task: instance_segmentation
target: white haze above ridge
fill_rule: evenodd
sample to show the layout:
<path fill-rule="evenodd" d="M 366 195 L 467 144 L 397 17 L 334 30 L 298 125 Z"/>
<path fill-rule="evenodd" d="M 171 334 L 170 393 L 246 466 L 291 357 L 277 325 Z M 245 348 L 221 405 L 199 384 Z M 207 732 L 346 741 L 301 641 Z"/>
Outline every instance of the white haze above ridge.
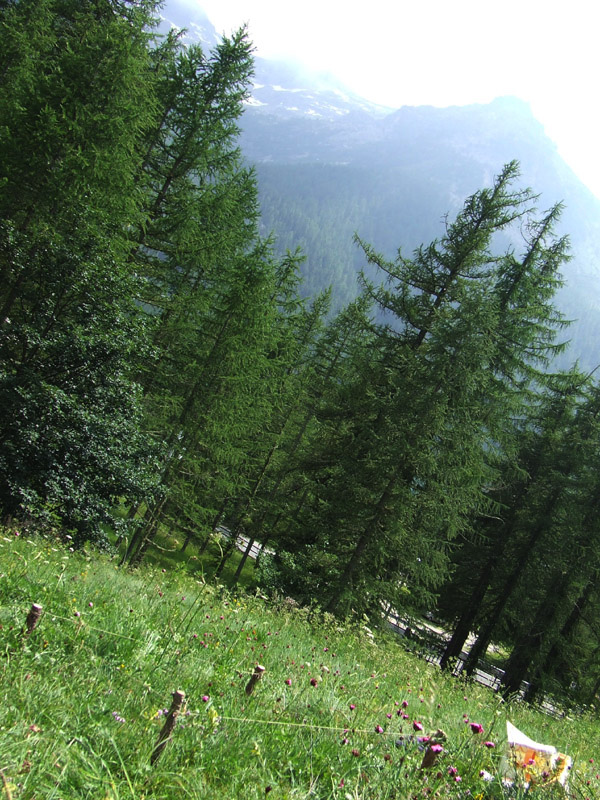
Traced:
<path fill-rule="evenodd" d="M 573 0 L 567 4 L 550 4 L 545 0 L 507 0 L 503 3 L 485 3 L 480 0 L 423 0 L 419 3 L 375 1 L 354 6 L 340 0 L 308 0 L 294 5 L 275 0 L 184 0 L 189 9 L 203 9 L 219 33 L 229 34 L 246 22 L 258 56 L 292 61 L 313 71 L 330 73 L 355 93 L 375 103 L 395 108 L 405 105 L 463 105 L 489 102 L 498 96 L 513 95 L 527 101 L 563 157 L 583 182 L 600 198 L 600 115 L 597 111 L 597 82 L 600 70 L 597 41 L 600 24 L 600 5 L 586 0 Z"/>

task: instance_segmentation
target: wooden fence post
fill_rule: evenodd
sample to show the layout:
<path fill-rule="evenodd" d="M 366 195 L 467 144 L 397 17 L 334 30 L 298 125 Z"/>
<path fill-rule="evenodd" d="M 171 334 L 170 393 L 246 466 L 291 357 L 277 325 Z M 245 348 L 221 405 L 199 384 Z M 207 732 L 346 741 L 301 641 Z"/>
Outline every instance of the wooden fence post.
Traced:
<path fill-rule="evenodd" d="M 185 697 L 185 692 L 178 690 L 173 693 L 172 703 L 154 749 L 151 756 L 151 765 L 155 764 L 159 758 L 171 735 L 175 726 L 177 718 Z"/>
<path fill-rule="evenodd" d="M 259 664 L 256 665 L 253 673 L 246 687 L 245 691 L 247 695 L 251 695 L 257 683 L 261 679 L 266 668 Z"/>
<path fill-rule="evenodd" d="M 42 606 L 33 602 L 26 619 L 26 627 L 24 631 L 25 637 L 32 633 L 38 622 L 41 616 L 42 612 Z"/>

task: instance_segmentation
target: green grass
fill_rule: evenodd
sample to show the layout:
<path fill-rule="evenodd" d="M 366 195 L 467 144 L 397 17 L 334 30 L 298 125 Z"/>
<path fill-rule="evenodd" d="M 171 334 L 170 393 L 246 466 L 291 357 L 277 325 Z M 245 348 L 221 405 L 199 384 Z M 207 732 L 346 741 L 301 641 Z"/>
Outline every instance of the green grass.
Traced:
<path fill-rule="evenodd" d="M 599 752 L 600 732 L 593 714 L 555 720 L 519 704 L 504 704 L 487 689 L 455 680 L 403 650 L 396 638 L 375 632 L 373 639 L 361 623 L 341 624 L 285 602 L 269 602 L 258 594 L 234 596 L 187 573 L 183 566 L 168 570 L 152 564 L 130 573 L 103 555 L 70 553 L 55 542 L 38 538 L 26 539 L 0 532 L 0 696 L 2 711 L 0 718 L 0 798 L 37 800 L 179 798 L 259 798 L 299 800 L 311 798 L 524 797 L 479 777 L 481 768 L 497 773 L 507 718 L 535 739 L 554 744 L 575 759 L 571 785 L 574 798 L 596 798 L 600 785 L 592 760 Z M 186 706 L 160 758 L 151 767 L 150 760 L 173 693 L 177 688 L 186 692 Z M 432 769 L 420 769 L 423 753 L 413 736 L 413 722 L 421 722 L 425 732 L 443 729 L 447 737 L 438 763 Z M 43 616 L 30 637 L 21 633 L 31 602 L 43 605 Z M 244 690 L 257 662 L 266 668 L 250 697 Z M 473 734 L 465 719 L 483 724 L 484 735 Z M 539 788 L 527 796 L 552 797 L 557 791 Z M 458 783 L 448 769 L 455 768 L 462 780 Z M 485 748 L 483 740 L 494 741 L 496 748 Z"/>
<path fill-rule="evenodd" d="M 212 536 L 206 549 L 201 553 L 197 542 L 192 540 L 184 552 L 180 551 L 185 537 L 180 534 L 175 534 L 161 525 L 154 541 L 149 547 L 144 559 L 146 565 L 165 567 L 170 569 L 185 567 L 186 571 L 209 581 L 219 566 L 227 541 L 217 535 Z M 218 581 L 225 586 L 230 586 L 242 557 L 242 553 L 236 548 L 231 554 Z M 251 559 L 248 558 L 237 584 L 237 589 L 252 590 L 256 589 Z M 110 543 L 114 543 L 116 538 L 113 531 L 109 531 L 108 538 Z M 124 552 L 124 545 L 121 545 L 120 554 Z"/>

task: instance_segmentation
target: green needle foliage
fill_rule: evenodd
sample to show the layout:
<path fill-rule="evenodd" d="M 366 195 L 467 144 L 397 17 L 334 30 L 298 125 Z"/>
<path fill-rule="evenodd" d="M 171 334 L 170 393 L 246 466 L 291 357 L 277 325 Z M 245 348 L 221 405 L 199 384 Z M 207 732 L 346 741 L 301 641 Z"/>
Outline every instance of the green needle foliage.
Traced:
<path fill-rule="evenodd" d="M 598 617 L 598 388 L 590 375 L 551 373 L 554 355 L 565 349 L 559 335 L 567 324 L 552 304 L 569 244 L 554 233 L 561 205 L 539 212 L 537 195 L 518 187 L 519 166 L 509 162 L 489 186 L 472 195 L 436 241 L 389 261 L 357 235 L 355 251 L 365 262 L 358 299 L 333 317 L 328 294 L 303 298 L 299 274 L 304 255 L 295 249 L 278 259 L 272 239 L 261 237 L 256 175 L 239 148 L 239 125 L 253 76 L 252 47 L 244 27 L 208 52 L 199 45 L 184 46 L 178 33 L 157 33 L 160 4 L 151 0 L 12 0 L 0 6 L 0 517 L 66 536 L 75 548 L 91 542 L 118 550 L 122 565 L 138 566 L 172 534 L 183 535 L 178 561 L 201 557 L 206 576 L 248 582 L 250 556 L 261 546 L 255 576 L 266 591 L 326 610 L 340 619 L 357 612 L 379 623 L 382 607 L 413 615 L 436 606 L 453 631 L 441 664 L 453 668 L 473 630 L 477 635 L 465 669 L 472 674 L 493 636 L 508 652 L 503 694 L 518 693 L 527 677 L 530 698 L 568 686 L 571 697 L 592 702 L 600 685 Z M 306 253 L 306 272 L 319 268 Z"/>
<path fill-rule="evenodd" d="M 504 431 L 507 419 L 522 412 L 534 378 L 542 380 L 537 364 L 545 363 L 555 349 L 554 334 L 562 322 L 550 302 L 559 282 L 558 268 L 566 256 L 566 242 L 553 240 L 551 231 L 556 209 L 538 223 L 533 215 L 533 194 L 512 188 L 519 170 L 515 163 L 507 165 L 490 189 L 484 189 L 468 199 L 456 220 L 448 224 L 442 241 L 418 249 L 412 260 L 399 255 L 394 263 L 387 262 L 370 247 L 361 243 L 369 263 L 384 273 L 385 283 L 378 286 L 363 278 L 365 296 L 372 299 L 375 317 L 363 330 L 363 349 L 357 352 L 348 381 L 333 386 L 323 408 L 323 421 L 306 464 L 313 480 L 304 509 L 292 529 L 292 539 L 285 550 L 303 554 L 290 584 L 306 598 L 316 597 L 330 610 L 376 610 L 382 601 L 403 607 L 409 594 L 417 594 L 417 604 L 424 608 L 446 573 L 448 546 L 469 526 L 472 515 L 492 508 L 486 488 L 494 479 L 495 454 L 508 440 Z M 525 231 L 523 255 L 516 257 L 512 248 L 496 256 L 497 236 L 517 224 Z M 312 551 L 307 567 L 303 545 L 307 535 Z"/>
<path fill-rule="evenodd" d="M 119 496 L 146 494 L 153 480 L 150 449 L 141 432 L 137 387 L 131 381 L 131 358 L 144 344 L 143 328 L 134 303 L 136 280 L 124 261 L 127 227 L 143 215 L 140 193 L 136 190 L 137 152 L 146 131 L 154 124 L 156 106 L 150 83 L 147 27 L 152 21 L 152 5 L 64 2 L 47 1 L 4 4 L 1 12 L 3 93 L 0 102 L 0 215 L 0 286 L 0 503 L 4 516 L 32 515 L 70 530 L 80 540 L 102 538 L 101 524 L 108 522 Z"/>

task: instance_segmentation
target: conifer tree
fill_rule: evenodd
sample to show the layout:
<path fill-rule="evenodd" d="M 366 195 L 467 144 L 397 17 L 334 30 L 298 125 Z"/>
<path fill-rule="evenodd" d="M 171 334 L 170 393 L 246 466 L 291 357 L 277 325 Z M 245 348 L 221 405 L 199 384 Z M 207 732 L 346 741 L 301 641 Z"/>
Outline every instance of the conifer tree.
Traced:
<path fill-rule="evenodd" d="M 454 660 L 461 652 L 477 620 L 479 624 L 478 636 L 470 650 L 465 665 L 466 672 L 471 674 L 488 645 L 491 635 L 521 573 L 525 568 L 528 556 L 544 535 L 547 518 L 558 499 L 558 486 L 551 476 L 562 460 L 565 432 L 571 424 L 586 381 L 575 369 L 569 373 L 546 377 L 547 390 L 537 395 L 525 408 L 525 414 L 514 422 L 514 431 L 511 438 L 504 438 L 505 449 L 495 488 L 491 487 L 497 506 L 497 512 L 474 522 L 473 534 L 454 555 L 458 581 L 472 588 L 465 597 L 453 633 L 439 662 L 442 669 L 454 664 Z M 492 582 L 496 582 L 496 597 L 491 605 L 487 596 Z M 506 567 L 510 547 L 513 552 L 508 571 Z M 455 586 L 449 590 L 456 597 Z"/>
<path fill-rule="evenodd" d="M 144 336 L 134 303 L 135 279 L 123 262 L 129 226 L 137 225 L 143 214 L 143 199 L 136 186 L 141 141 L 154 124 L 156 106 L 150 70 L 149 39 L 155 3 L 27 1 L 5 4 L 0 12 L 2 93 L 0 99 L 0 340 L 0 505 L 3 515 L 32 515 L 65 525 L 79 537 L 102 538 L 101 521 L 107 521 L 117 498 L 147 494 L 153 482 L 148 443 L 140 434 L 138 392 L 130 371 L 132 353 L 143 349 Z"/>
<path fill-rule="evenodd" d="M 596 534 L 600 504 L 598 497 L 597 459 L 600 411 L 598 386 L 588 385 L 572 424 L 563 432 L 562 448 L 548 477 L 548 495 L 552 497 L 551 505 L 538 524 L 546 533 L 543 549 L 538 554 L 530 550 L 525 561 L 529 575 L 536 574 L 543 587 L 543 592 L 531 592 L 531 581 L 523 581 L 523 586 L 513 585 L 514 601 L 521 609 L 519 630 L 503 677 L 503 694 L 508 695 L 517 691 L 528 673 L 535 674 L 538 686 L 545 678 L 544 662 L 559 638 L 561 630 L 567 623 L 585 589 L 597 576 L 600 552 L 599 543 Z M 548 581 L 540 580 L 541 574 L 550 576 Z"/>
<path fill-rule="evenodd" d="M 471 196 L 440 242 L 419 249 L 411 260 L 400 256 L 391 264 L 363 244 L 367 259 L 385 273 L 386 285 L 376 286 L 364 279 L 365 293 L 375 301 L 379 315 L 365 359 L 356 361 L 350 382 L 339 388 L 335 404 L 343 423 L 321 431 L 313 461 L 322 464 L 314 476 L 309 502 L 295 531 L 300 542 L 307 531 L 319 531 L 312 551 L 319 552 L 313 577 L 308 570 L 305 584 L 333 610 L 357 607 L 377 609 L 381 600 L 400 604 L 408 584 L 424 598 L 437 586 L 446 567 L 448 544 L 467 526 L 470 515 L 490 502 L 484 490 L 492 479 L 490 451 L 508 410 L 514 411 L 518 385 L 527 381 L 527 363 L 541 360 L 552 351 L 554 331 L 561 321 L 550 304 L 566 243 L 545 242 L 551 225 L 537 224 L 532 216 L 533 194 L 511 188 L 519 171 L 515 163 L 507 165 L 491 187 Z M 529 226 L 524 257 L 516 259 L 511 249 L 499 257 L 492 251 L 494 236 L 516 222 Z M 523 314 L 524 261 L 535 276 L 528 279 L 537 292 Z"/>
<path fill-rule="evenodd" d="M 143 386 L 147 424 L 162 451 L 161 489 L 156 500 L 148 499 L 144 521 L 129 542 L 126 559 L 141 557 L 140 546 L 151 539 L 164 515 L 186 514 L 188 525 L 206 525 L 215 508 L 214 485 L 233 480 L 240 451 L 238 430 L 245 415 L 253 417 L 251 379 L 248 368 L 245 383 L 242 361 L 252 364 L 257 344 L 269 322 L 259 323 L 257 304 L 269 295 L 273 268 L 267 244 L 256 241 L 256 187 L 252 172 L 244 166 L 236 143 L 237 125 L 252 69 L 250 46 L 243 31 L 223 41 L 208 56 L 200 46 L 183 47 L 171 36 L 154 55 L 156 90 L 161 103 L 158 126 L 147 135 L 139 182 L 146 194 L 146 217 L 135 232 L 129 259 L 145 284 L 139 299 L 148 312 L 148 322 L 152 327 L 153 357 L 139 361 L 139 378 Z M 244 325 L 247 329 L 247 341 L 242 340 Z"/>

